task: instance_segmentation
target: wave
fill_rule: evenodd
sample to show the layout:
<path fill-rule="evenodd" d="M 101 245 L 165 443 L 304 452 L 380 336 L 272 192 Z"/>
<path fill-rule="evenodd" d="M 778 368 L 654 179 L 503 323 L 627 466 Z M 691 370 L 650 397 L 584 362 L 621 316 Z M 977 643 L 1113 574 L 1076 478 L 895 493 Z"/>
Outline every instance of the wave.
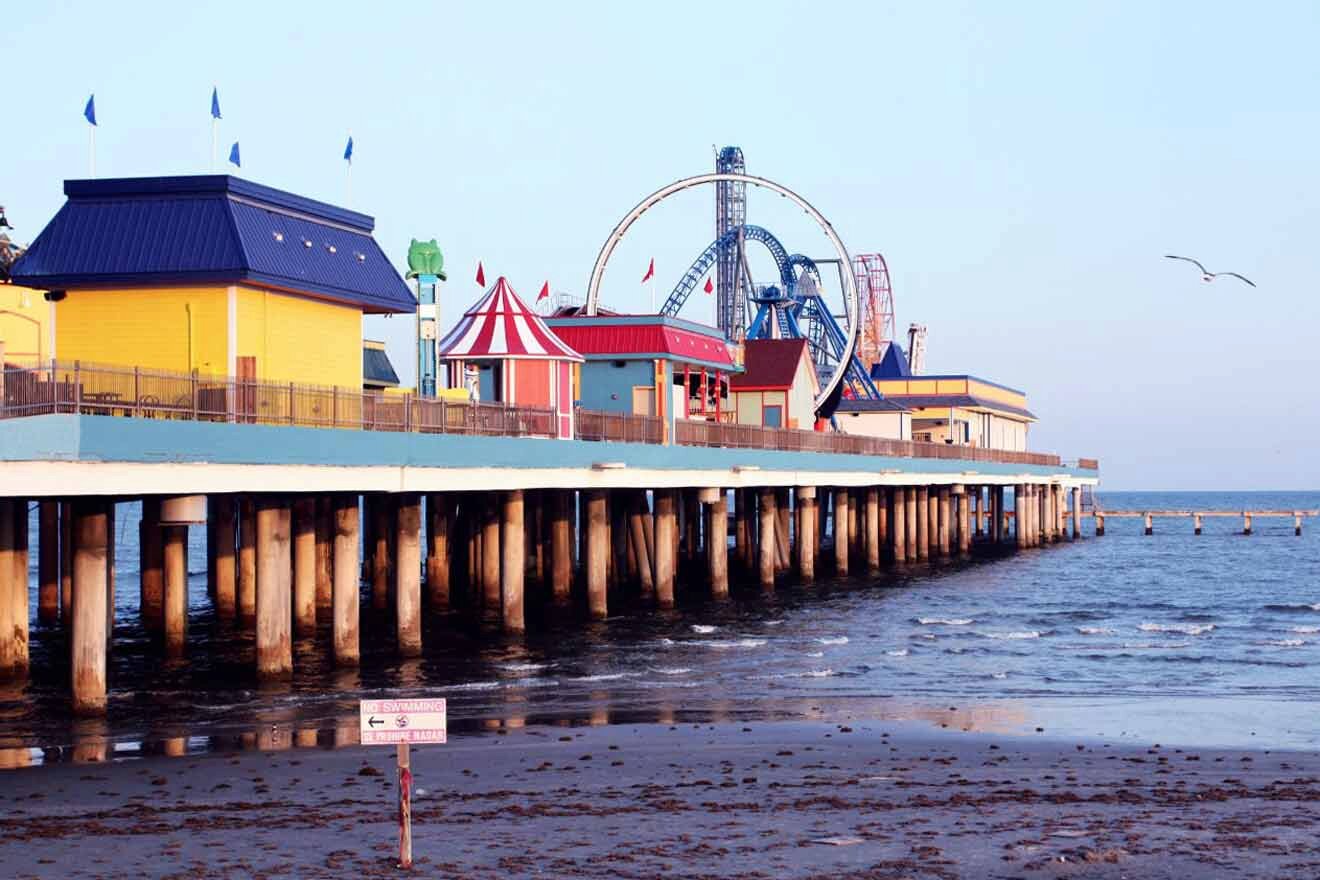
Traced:
<path fill-rule="evenodd" d="M 772 620 L 763 621 L 765 626 L 776 626 L 780 625 L 784 623 L 784 619 L 776 619 Z"/>
<path fill-rule="evenodd" d="M 719 626 L 711 625 L 695 624 L 690 627 L 694 633 L 701 634 L 708 634 L 713 633 L 718 630 Z"/>
<path fill-rule="evenodd" d="M 1320 626 L 1302 625 L 1304 626 L 1296 626 L 1291 628 L 1290 632 L 1301 634 L 1313 634 L 1320 633 Z"/>
<path fill-rule="evenodd" d="M 810 652 L 805 655 L 810 658 L 820 658 L 824 656 L 823 652 L 818 651 L 816 652 Z"/>
<path fill-rule="evenodd" d="M 1195 636 L 1207 633 L 1215 629 L 1215 624 L 1165 624 L 1144 622 L 1136 628 L 1144 632 L 1164 632 Z"/>
<path fill-rule="evenodd" d="M 1040 638 L 1043 634 L 1041 631 L 1020 631 L 1001 633 L 978 632 L 977 635 L 987 638 L 1005 640 L 1020 640 Z"/>
<path fill-rule="evenodd" d="M 1267 640 L 1256 643 L 1264 646 L 1281 647 L 1300 647 L 1306 645 L 1307 641 L 1303 639 L 1279 639 L 1277 640 Z"/>
<path fill-rule="evenodd" d="M 1263 610 L 1278 612 L 1289 612 L 1293 613 L 1302 612 L 1315 612 L 1320 611 L 1320 603 L 1301 603 L 1299 604 L 1267 604 L 1263 606 Z"/>
<path fill-rule="evenodd" d="M 890 650 L 886 651 L 886 656 L 899 657 L 905 657 L 909 655 L 909 650 L 905 648 L 901 649 Z"/>
<path fill-rule="evenodd" d="M 532 672 L 546 669 L 554 664 L 544 663 L 525 662 L 523 663 L 513 663 L 497 664 L 497 668 L 503 671 L 512 672 Z"/>
<path fill-rule="evenodd" d="M 758 648 L 767 644 L 767 639 L 749 638 L 730 640 L 693 640 L 682 643 L 688 645 L 707 647 L 718 650 L 723 650 L 739 648 Z"/>
<path fill-rule="evenodd" d="M 571 677 L 565 680 L 575 683 L 613 681 L 628 678 L 638 677 L 641 673 L 631 672 L 622 672 L 618 673 L 596 674 L 577 677 Z"/>
<path fill-rule="evenodd" d="M 1007 672 L 995 672 L 991 674 L 991 678 L 1001 680 L 1005 679 L 1009 676 Z"/>
<path fill-rule="evenodd" d="M 1077 632 L 1082 635 L 1112 635 L 1116 632 L 1114 629 L 1106 627 L 1076 627 Z"/>
<path fill-rule="evenodd" d="M 823 645 L 843 645 L 849 643 L 849 638 L 846 636 L 839 636 L 837 637 L 823 637 L 815 639 L 816 642 Z"/>
<path fill-rule="evenodd" d="M 692 670 L 687 667 L 651 667 L 652 671 L 662 675 L 681 675 L 690 673 Z"/>
<path fill-rule="evenodd" d="M 970 625 L 976 621 L 972 618 L 929 618 L 917 617 L 916 622 L 922 625 L 932 625 L 961 626 Z"/>
<path fill-rule="evenodd" d="M 841 674 L 831 669 L 823 669 L 819 670 L 809 670 L 797 672 L 773 673 L 756 676 L 751 677 L 758 680 L 775 680 L 805 678 L 817 678 L 834 677 Z"/>

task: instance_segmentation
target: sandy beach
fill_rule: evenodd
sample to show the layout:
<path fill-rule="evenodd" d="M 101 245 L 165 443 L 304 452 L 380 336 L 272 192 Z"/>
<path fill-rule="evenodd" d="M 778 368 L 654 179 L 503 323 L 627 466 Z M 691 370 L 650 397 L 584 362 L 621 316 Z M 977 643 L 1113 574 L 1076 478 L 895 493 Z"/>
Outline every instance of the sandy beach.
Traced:
<path fill-rule="evenodd" d="M 1016 737 L 941 731 L 918 724 L 788 722 L 523 728 L 414 749 L 416 874 L 444 878 L 509 877 L 1001 878 L 1022 877 L 1314 877 L 1320 874 L 1316 829 L 1320 816 L 1320 758 L 1311 753 L 1115 745 L 1096 740 L 1057 740 L 1044 733 Z M 4 773 L 0 861 L 12 877 L 350 877 L 395 875 L 396 830 L 393 749 L 356 746 L 162 756 L 107 763 L 42 765 Z"/>

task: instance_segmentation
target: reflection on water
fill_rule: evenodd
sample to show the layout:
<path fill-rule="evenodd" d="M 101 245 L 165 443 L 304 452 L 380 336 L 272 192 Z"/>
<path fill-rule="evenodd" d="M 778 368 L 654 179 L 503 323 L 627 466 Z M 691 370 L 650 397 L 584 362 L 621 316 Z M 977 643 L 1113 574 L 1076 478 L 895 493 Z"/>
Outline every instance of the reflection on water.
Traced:
<path fill-rule="evenodd" d="M 621 596 L 611 600 L 612 618 L 595 624 L 541 607 L 529 583 L 528 637 L 510 641 L 455 614 L 426 619 L 423 657 L 402 661 L 395 656 L 393 619 L 363 601 L 361 669 L 334 668 L 327 620 L 314 637 L 296 640 L 294 679 L 268 685 L 255 682 L 251 632 L 215 620 L 204 592 L 203 529 L 191 529 L 189 630 L 185 664 L 165 664 L 158 644 L 136 623 L 136 552 L 124 539 L 137 533 L 134 506 L 122 505 L 118 517 L 116 625 L 111 653 L 109 713 L 101 720 L 73 719 L 68 713 L 68 644 L 61 626 L 33 624 L 31 679 L 0 686 L 0 768 L 47 760 L 102 760 L 146 754 L 190 754 L 207 749 L 335 748 L 356 745 L 359 698 L 446 696 L 455 736 L 548 723 L 587 724 L 822 718 L 899 720 L 995 733 L 1029 732 L 1037 726 L 1087 733 L 1131 731 L 1138 717 L 1157 735 L 1170 704 L 1196 705 L 1201 721 L 1187 735 L 1220 736 L 1212 728 L 1224 718 L 1273 746 L 1320 744 L 1313 708 L 1320 696 L 1320 533 L 1314 528 L 1295 539 L 1290 520 L 1262 521 L 1249 539 L 1236 534 L 1233 522 L 1207 520 L 1205 536 L 1167 529 L 1145 539 L 1139 520 L 1112 520 L 1105 538 L 969 563 L 912 567 L 877 580 L 824 581 L 812 587 L 783 586 L 773 597 L 746 583 L 727 604 L 706 601 L 700 569 L 681 584 L 679 610 L 663 613 Z M 1315 493 L 1274 497 L 1212 496 L 1131 498 L 1105 493 L 1109 508 L 1320 507 Z M 1123 723 L 1092 707 L 1097 693 L 1121 703 Z"/>

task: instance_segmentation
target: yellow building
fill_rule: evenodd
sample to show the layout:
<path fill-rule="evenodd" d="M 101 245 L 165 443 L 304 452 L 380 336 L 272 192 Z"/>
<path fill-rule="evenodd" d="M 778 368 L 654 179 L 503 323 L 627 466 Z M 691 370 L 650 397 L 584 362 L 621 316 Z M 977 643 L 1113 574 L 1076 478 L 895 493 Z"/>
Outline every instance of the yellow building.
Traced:
<path fill-rule="evenodd" d="M 208 176 L 66 181 L 67 203 L 11 269 L 14 281 L 47 291 L 46 298 L 54 303 L 51 350 L 41 354 L 63 361 L 130 366 L 176 372 L 357 388 L 363 384 L 362 315 L 413 312 L 416 300 L 372 237 L 373 218 L 227 175 Z"/>
<path fill-rule="evenodd" d="M 912 375 L 900 347 L 892 343 L 871 370 L 872 380 L 885 399 L 909 409 L 911 438 L 915 440 L 1015 451 L 1026 451 L 1029 427 L 1037 419 L 1028 408 L 1025 392 L 969 375 Z"/>
<path fill-rule="evenodd" d="M 49 358 L 51 342 L 49 331 L 49 317 L 53 307 L 44 299 L 42 291 L 8 283 L 0 283 L 0 362 L 23 366 L 30 366 Z"/>

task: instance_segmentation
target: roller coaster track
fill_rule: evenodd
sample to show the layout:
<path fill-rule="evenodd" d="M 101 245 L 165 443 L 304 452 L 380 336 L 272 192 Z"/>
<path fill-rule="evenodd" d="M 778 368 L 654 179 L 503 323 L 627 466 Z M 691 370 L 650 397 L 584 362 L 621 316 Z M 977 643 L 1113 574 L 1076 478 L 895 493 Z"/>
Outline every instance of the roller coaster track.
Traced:
<path fill-rule="evenodd" d="M 676 317 L 699 282 L 708 275 L 718 259 L 722 249 L 736 243 L 740 234 L 745 241 L 755 241 L 764 245 L 774 259 L 784 288 L 791 292 L 796 285 L 795 267 L 800 267 L 819 278 L 818 268 L 810 258 L 800 254 L 789 254 L 782 244 L 772 233 L 763 227 L 752 225 L 745 225 L 731 229 L 707 247 L 695 260 L 673 289 L 660 310 L 660 314 Z"/>

